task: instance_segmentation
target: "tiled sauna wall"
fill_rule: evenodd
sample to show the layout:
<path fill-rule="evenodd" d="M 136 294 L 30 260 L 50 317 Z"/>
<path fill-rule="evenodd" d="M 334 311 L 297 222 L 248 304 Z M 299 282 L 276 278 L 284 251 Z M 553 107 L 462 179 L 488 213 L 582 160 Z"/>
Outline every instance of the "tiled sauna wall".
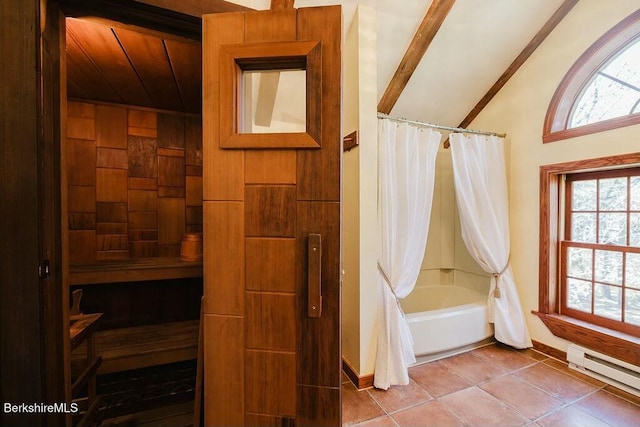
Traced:
<path fill-rule="evenodd" d="M 131 108 L 100 105 L 89 103 L 69 102 L 67 126 L 67 167 L 69 234 L 69 254 L 71 263 L 84 261 L 149 257 L 178 257 L 184 232 L 202 232 L 202 134 L 200 117 L 169 113 L 159 113 Z"/>

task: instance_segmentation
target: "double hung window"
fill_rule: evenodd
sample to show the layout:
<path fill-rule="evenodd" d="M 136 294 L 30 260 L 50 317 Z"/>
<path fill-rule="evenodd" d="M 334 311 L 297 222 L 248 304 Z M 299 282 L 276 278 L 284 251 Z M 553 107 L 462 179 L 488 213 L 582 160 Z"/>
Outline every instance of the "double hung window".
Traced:
<path fill-rule="evenodd" d="M 640 167 L 624 169 L 566 175 L 564 237 L 560 246 L 560 263 L 561 313 L 599 325 L 640 336 Z"/>

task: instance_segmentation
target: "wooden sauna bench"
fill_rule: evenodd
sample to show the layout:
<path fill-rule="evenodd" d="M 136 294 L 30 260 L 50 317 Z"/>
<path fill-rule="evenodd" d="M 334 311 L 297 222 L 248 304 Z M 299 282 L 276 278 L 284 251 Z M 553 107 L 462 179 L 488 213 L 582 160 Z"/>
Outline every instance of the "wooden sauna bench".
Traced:
<path fill-rule="evenodd" d="M 69 285 L 81 285 L 126 282 L 202 277 L 202 262 L 184 262 L 177 258 L 167 258 L 154 257 L 134 259 L 101 261 L 86 263 L 78 263 L 70 265 Z"/>
<path fill-rule="evenodd" d="M 199 320 L 184 320 L 95 331 L 94 335 L 95 339 L 96 354 L 102 357 L 102 361 L 97 374 L 105 374 L 188 360 L 197 358 Z M 183 262 L 176 258 L 146 258 L 116 261 L 103 261 L 70 265 L 70 286 L 105 286 L 125 283 L 132 286 L 139 282 L 202 277 L 202 262 Z M 72 353 L 72 365 L 80 364 L 87 350 L 80 346 L 79 351 Z"/>

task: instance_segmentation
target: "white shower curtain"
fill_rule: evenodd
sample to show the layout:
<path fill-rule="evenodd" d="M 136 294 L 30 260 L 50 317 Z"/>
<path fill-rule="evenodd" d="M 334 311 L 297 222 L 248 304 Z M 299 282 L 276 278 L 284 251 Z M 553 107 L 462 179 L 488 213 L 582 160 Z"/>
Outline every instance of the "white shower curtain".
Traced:
<path fill-rule="evenodd" d="M 435 161 L 441 137 L 438 132 L 402 123 L 394 123 L 387 119 L 378 119 L 379 171 L 378 221 L 381 234 L 378 253 L 378 286 L 381 293 L 378 318 L 378 339 L 374 383 L 375 387 L 386 390 L 391 385 L 405 385 L 409 383 L 407 366 L 415 362 L 410 331 L 398 301 L 407 296 L 413 289 L 417 280 L 425 250 L 431 211 L 435 178 Z"/>
<path fill-rule="evenodd" d="M 478 264 L 487 272 L 492 274 L 488 303 L 489 319 L 494 324 L 496 340 L 517 348 L 526 348 L 532 345 L 510 265 L 510 247 L 509 218 L 503 138 L 473 135 L 453 134 L 450 137 L 456 197 L 460 215 L 463 240 L 469 252 Z"/>

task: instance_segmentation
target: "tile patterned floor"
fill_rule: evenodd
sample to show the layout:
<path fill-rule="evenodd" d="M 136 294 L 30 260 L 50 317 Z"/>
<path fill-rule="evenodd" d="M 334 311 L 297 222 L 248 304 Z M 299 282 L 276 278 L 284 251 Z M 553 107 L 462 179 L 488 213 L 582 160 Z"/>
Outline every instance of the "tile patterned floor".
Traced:
<path fill-rule="evenodd" d="M 517 351 L 498 344 L 493 344 L 469 352 L 410 368 L 410 384 L 406 386 L 395 386 L 386 391 L 371 389 L 359 391 L 343 375 L 343 425 L 364 427 L 401 426 L 419 427 L 470 426 L 585 427 L 609 427 L 640 426 L 640 398 L 630 394 L 568 368 L 567 364 L 532 350 Z"/>

